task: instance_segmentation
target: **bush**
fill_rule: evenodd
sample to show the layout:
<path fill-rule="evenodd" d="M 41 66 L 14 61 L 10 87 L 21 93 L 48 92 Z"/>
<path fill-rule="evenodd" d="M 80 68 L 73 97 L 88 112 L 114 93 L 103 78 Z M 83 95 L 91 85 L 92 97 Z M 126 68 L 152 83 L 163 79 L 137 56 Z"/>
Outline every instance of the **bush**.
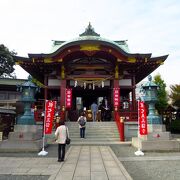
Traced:
<path fill-rule="evenodd" d="M 173 121 L 172 120 L 170 128 L 172 133 L 180 133 L 180 119 L 178 119 Z"/>

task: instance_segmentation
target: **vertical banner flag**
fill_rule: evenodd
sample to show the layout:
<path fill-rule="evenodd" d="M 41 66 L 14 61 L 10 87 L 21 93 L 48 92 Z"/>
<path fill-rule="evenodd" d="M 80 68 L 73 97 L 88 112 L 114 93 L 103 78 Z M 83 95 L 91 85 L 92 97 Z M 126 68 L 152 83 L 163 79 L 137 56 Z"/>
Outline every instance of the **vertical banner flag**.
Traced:
<path fill-rule="evenodd" d="M 54 115 L 56 103 L 56 101 L 54 101 L 46 100 L 45 107 L 45 134 L 51 134 L 52 132 L 52 127 Z"/>
<path fill-rule="evenodd" d="M 147 133 L 147 119 L 146 112 L 145 103 L 142 101 L 138 101 L 139 105 L 138 103 L 139 111 L 139 134 L 142 135 L 147 135 L 148 131 Z"/>
<path fill-rule="evenodd" d="M 113 96 L 114 94 L 114 107 L 119 107 L 120 105 L 120 95 L 119 88 L 114 88 L 113 91 L 114 91 Z"/>
<path fill-rule="evenodd" d="M 72 104 L 72 89 L 66 89 L 66 108 L 71 108 Z"/>

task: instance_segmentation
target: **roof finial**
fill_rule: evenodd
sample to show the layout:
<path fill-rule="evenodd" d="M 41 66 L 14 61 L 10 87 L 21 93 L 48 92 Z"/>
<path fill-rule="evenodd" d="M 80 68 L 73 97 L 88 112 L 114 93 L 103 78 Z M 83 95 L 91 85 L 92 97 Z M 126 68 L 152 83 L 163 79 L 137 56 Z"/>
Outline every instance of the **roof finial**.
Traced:
<path fill-rule="evenodd" d="M 100 36 L 100 34 L 97 34 L 94 30 L 94 29 L 91 24 L 89 21 L 88 27 L 84 30 L 86 31 L 78 36 Z"/>

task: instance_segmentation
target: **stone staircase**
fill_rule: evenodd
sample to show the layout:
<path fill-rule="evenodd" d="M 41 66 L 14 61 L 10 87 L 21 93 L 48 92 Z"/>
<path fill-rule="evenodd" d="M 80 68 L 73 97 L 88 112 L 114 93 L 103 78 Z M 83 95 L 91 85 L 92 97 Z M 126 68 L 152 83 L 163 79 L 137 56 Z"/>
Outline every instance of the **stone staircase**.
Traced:
<path fill-rule="evenodd" d="M 122 142 L 120 142 L 119 133 L 115 122 L 87 122 L 86 125 L 86 133 L 85 139 L 81 139 L 80 137 L 80 133 L 79 126 L 77 122 L 66 122 L 67 127 L 68 125 L 71 141 L 71 145 L 103 145 L 118 144 L 122 144 Z M 47 142 L 51 143 L 50 141 Z"/>

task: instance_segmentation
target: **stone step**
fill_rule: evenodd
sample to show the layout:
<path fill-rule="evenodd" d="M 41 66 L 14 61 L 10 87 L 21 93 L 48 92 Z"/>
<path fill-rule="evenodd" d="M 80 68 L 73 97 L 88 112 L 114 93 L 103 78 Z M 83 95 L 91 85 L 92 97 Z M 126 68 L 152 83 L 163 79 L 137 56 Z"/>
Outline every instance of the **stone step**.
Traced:
<path fill-rule="evenodd" d="M 87 135 L 87 133 L 92 134 L 102 134 L 106 135 L 107 134 L 108 135 L 119 134 L 119 132 L 113 131 L 107 131 L 109 132 L 105 131 L 93 131 L 89 130 L 91 131 L 87 130 L 85 131 Z M 77 134 L 81 131 L 80 130 L 76 131 L 71 131 L 71 129 L 69 129 L 69 133 L 72 135 L 73 134 Z M 53 134 L 54 134 L 54 133 L 53 132 Z"/>
<path fill-rule="evenodd" d="M 99 141 L 95 142 L 95 141 L 92 142 L 82 139 L 81 143 L 80 141 L 76 142 L 74 142 L 72 141 L 71 145 L 112 145 L 114 144 L 119 145 L 123 145 L 121 144 L 126 145 L 127 142 L 113 141 L 109 142 L 111 141 L 107 142 L 109 141 Z M 131 144 L 130 140 L 127 145 L 130 145 Z"/>
<path fill-rule="evenodd" d="M 109 135 L 105 134 L 92 134 L 86 133 L 85 132 L 86 136 L 97 138 L 95 137 L 119 137 L 119 134 L 107 134 Z M 71 138 L 72 137 L 75 137 L 80 135 L 80 133 L 72 134 L 70 133 Z M 53 134 L 52 136 L 54 136 Z"/>
<path fill-rule="evenodd" d="M 66 122 L 66 124 L 69 130 L 71 140 L 71 144 L 119 144 L 120 142 L 119 133 L 115 122 L 114 121 L 112 122 L 87 122 L 86 124 L 86 128 L 85 135 L 86 139 L 82 139 L 80 138 L 80 134 L 79 125 L 76 123 L 78 122 Z M 54 143 L 54 131 L 51 135 L 47 135 L 48 143 Z"/>
<path fill-rule="evenodd" d="M 106 130 L 116 130 L 116 127 L 112 126 L 113 127 L 105 127 L 101 126 L 97 127 L 93 127 L 89 126 L 90 127 L 86 126 L 86 129 L 101 130 L 103 129 Z M 67 126 L 68 128 L 74 130 L 79 129 L 79 126 L 75 126 L 73 127 Z"/>
<path fill-rule="evenodd" d="M 118 133 L 110 134 L 106 134 L 108 133 L 104 134 L 99 134 L 95 133 L 93 134 L 88 132 L 88 134 L 86 131 L 85 135 L 86 133 L 86 136 L 94 138 L 100 137 L 104 138 L 109 137 L 119 137 L 119 134 Z M 77 132 L 75 133 L 69 133 L 71 137 L 79 137 L 79 134 L 81 133 Z M 50 135 L 46 135 L 46 137 L 54 137 L 54 133 Z"/>
<path fill-rule="evenodd" d="M 110 139 L 106 138 L 95 138 L 97 139 L 86 137 L 87 141 L 94 142 L 99 141 L 103 142 L 102 141 L 106 142 L 107 141 L 118 141 L 119 143 L 120 139 L 118 138 L 108 138 Z M 72 141 L 80 141 L 81 140 L 80 136 L 79 138 L 71 138 Z"/>
<path fill-rule="evenodd" d="M 117 124 L 114 122 L 107 123 L 105 122 L 88 122 L 87 121 L 86 126 L 97 127 L 95 126 L 106 127 L 112 127 Z M 69 127 L 77 125 L 77 126 L 80 125 L 76 122 L 69 122 L 65 124 Z"/>

